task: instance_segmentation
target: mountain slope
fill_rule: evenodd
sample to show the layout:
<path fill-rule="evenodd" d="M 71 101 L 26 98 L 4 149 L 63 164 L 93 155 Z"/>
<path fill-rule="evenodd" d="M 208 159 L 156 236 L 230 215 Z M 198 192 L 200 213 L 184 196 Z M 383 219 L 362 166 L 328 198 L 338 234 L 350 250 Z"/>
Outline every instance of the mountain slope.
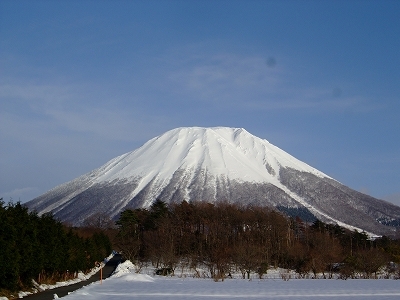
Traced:
<path fill-rule="evenodd" d="M 267 141 L 250 134 L 245 129 L 220 127 L 210 128 L 191 127 L 174 129 L 150 140 L 141 147 L 111 160 L 101 167 L 67 183 L 61 185 L 27 203 L 28 207 L 41 213 L 52 212 L 61 220 L 80 225 L 90 215 L 106 212 L 116 218 L 120 211 L 126 208 L 148 207 L 158 198 L 168 203 L 185 201 L 205 201 L 210 202 L 227 201 L 244 205 L 257 205 L 270 206 L 283 211 L 301 213 L 304 218 L 318 218 L 325 221 L 380 234 L 391 234 L 392 228 L 380 224 L 400 221 L 400 207 L 395 206 L 349 189 L 323 173 L 300 161 Z"/>

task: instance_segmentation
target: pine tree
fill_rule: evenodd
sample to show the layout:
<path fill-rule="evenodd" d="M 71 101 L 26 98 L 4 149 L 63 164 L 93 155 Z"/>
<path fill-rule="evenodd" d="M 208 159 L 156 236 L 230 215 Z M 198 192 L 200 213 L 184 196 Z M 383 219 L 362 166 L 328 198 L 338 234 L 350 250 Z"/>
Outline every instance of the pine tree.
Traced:
<path fill-rule="evenodd" d="M 14 227 L 13 229 L 11 218 L 8 210 L 1 198 L 0 201 L 0 265 L 0 289 L 4 288 L 9 290 L 14 291 L 18 288 L 19 271 L 17 261 L 18 253 L 16 253 L 16 237 L 17 233 Z"/>

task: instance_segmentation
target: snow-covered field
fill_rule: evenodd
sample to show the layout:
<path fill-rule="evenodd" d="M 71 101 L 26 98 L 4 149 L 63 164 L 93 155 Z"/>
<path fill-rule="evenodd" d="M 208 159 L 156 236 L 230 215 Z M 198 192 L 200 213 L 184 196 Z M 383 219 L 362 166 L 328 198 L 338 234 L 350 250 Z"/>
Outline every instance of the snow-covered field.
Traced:
<path fill-rule="evenodd" d="M 83 299 L 109 300 L 114 299 L 141 299 L 145 300 L 162 299 L 253 299 L 331 299 L 352 300 L 365 299 L 394 300 L 400 299 L 400 281 L 388 279 L 372 280 L 357 279 L 347 280 L 323 279 L 291 279 L 287 281 L 280 279 L 254 279 L 250 280 L 238 279 L 226 279 L 222 282 L 216 282 L 211 279 L 203 279 L 177 276 L 169 277 L 155 276 L 144 274 L 137 274 L 132 264 L 128 261 L 119 266 L 114 275 L 101 283 L 97 282 L 76 291 L 65 297 L 66 300 Z"/>

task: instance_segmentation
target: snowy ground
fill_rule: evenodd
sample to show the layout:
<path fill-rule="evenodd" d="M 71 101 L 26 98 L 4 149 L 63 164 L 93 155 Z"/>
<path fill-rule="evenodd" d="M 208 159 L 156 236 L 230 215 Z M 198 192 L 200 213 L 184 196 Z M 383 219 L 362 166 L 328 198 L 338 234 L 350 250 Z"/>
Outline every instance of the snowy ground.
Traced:
<path fill-rule="evenodd" d="M 232 279 L 226 279 L 222 282 L 215 282 L 211 279 L 204 279 L 174 276 L 170 277 L 155 276 L 144 274 L 137 274 L 132 264 L 128 261 L 120 265 L 113 276 L 105 280 L 101 283 L 97 282 L 76 291 L 65 297 L 66 300 L 83 299 L 109 300 L 114 299 L 140 299 L 144 300 L 163 299 L 189 299 L 193 300 L 200 299 L 262 299 L 327 299 L 354 300 L 363 299 L 396 300 L 400 298 L 400 281 L 388 279 L 372 280 L 355 279 L 351 280 L 319 279 L 291 279 L 287 281 L 277 278 L 244 280 L 236 278 Z"/>

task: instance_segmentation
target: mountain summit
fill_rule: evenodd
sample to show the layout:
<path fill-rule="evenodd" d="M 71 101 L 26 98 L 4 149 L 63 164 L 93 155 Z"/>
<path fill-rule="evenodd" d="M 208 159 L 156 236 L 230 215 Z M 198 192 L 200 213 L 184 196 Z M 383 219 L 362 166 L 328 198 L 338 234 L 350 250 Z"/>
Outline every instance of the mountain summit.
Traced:
<path fill-rule="evenodd" d="M 213 203 L 223 201 L 245 205 L 269 206 L 292 216 L 299 216 L 306 220 L 318 219 L 350 228 L 377 234 L 393 234 L 400 221 L 400 207 L 355 191 L 292 156 L 265 140 L 259 138 L 240 128 L 215 127 L 211 128 L 190 127 L 174 129 L 150 140 L 141 147 L 133 151 L 114 158 L 99 168 L 57 187 L 30 201 L 25 205 L 41 214 L 51 211 L 58 219 L 80 226 L 86 218 L 98 213 L 106 213 L 115 218 L 125 208 L 147 208 L 157 199 L 170 203 L 185 201 L 204 201 Z"/>

